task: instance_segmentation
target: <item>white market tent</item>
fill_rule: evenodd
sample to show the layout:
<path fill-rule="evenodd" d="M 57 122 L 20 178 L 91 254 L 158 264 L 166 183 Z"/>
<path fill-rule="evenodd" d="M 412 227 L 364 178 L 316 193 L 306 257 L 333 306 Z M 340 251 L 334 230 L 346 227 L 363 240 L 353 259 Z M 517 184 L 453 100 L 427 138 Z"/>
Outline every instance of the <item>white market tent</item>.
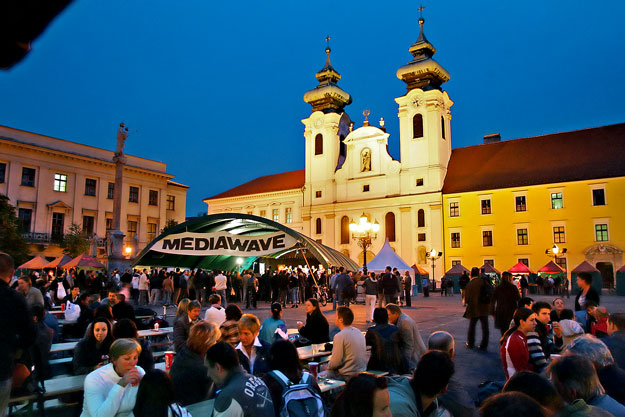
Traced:
<path fill-rule="evenodd" d="M 399 257 L 391 247 L 387 238 L 384 245 L 375 257 L 371 261 L 367 263 L 367 268 L 369 272 L 381 273 L 385 272 L 385 268 L 388 266 L 398 269 L 402 275 L 407 271 L 409 271 L 411 276 L 414 276 L 414 271 L 406 262 Z M 360 268 L 361 272 L 362 268 Z"/>

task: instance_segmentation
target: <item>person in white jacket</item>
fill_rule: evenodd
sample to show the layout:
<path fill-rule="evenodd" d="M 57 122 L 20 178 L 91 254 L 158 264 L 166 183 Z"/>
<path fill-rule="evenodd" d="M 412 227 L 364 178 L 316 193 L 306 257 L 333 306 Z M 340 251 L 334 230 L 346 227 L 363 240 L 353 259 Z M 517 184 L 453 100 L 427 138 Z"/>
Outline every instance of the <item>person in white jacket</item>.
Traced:
<path fill-rule="evenodd" d="M 135 404 L 139 383 L 145 372 L 142 368 L 136 366 L 141 349 L 140 345 L 134 339 L 118 339 L 111 345 L 109 353 L 111 358 L 111 363 L 101 367 L 88 374 L 84 383 L 84 399 L 81 417 L 130 417 Z"/>

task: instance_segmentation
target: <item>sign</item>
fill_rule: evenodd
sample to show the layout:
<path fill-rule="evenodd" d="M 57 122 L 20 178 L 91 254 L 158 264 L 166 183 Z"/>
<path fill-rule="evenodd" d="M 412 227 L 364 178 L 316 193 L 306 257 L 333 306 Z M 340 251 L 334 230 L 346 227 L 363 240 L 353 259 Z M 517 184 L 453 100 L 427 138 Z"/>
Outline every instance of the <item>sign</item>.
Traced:
<path fill-rule="evenodd" d="M 150 250 L 162 253 L 193 256 L 225 255 L 246 257 L 251 256 L 261 256 L 276 253 L 297 244 L 297 240 L 284 232 L 255 236 L 249 236 L 235 235 L 227 232 L 207 233 L 194 233 L 186 232 L 166 236 L 153 245 Z"/>

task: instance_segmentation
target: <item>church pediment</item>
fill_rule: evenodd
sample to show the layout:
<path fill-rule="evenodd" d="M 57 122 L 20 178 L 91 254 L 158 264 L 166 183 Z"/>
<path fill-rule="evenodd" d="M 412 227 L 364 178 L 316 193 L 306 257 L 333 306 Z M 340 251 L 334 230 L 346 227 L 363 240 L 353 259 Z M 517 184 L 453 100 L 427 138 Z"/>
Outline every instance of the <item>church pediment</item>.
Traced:
<path fill-rule="evenodd" d="M 58 208 L 67 210 L 73 208 L 62 201 L 61 200 L 57 200 L 57 201 L 47 204 L 48 208 L 52 209 L 54 208 Z"/>
<path fill-rule="evenodd" d="M 583 251 L 584 255 L 588 256 L 597 255 L 621 255 L 624 251 L 618 247 L 614 245 L 602 243 L 601 244 L 597 244 L 589 246 Z"/>

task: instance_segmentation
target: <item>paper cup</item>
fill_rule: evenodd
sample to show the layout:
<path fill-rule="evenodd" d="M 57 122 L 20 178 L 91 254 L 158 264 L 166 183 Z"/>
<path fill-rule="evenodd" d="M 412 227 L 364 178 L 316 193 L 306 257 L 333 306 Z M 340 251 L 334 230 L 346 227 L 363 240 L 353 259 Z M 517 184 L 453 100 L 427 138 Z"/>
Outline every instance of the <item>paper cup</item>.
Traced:
<path fill-rule="evenodd" d="M 159 323 L 157 322 L 155 323 L 154 324 L 154 331 L 158 331 L 159 329 Z"/>
<path fill-rule="evenodd" d="M 165 360 L 165 367 L 168 372 L 171 368 L 173 362 L 173 358 L 175 353 L 174 351 L 166 351 L 164 356 Z"/>

